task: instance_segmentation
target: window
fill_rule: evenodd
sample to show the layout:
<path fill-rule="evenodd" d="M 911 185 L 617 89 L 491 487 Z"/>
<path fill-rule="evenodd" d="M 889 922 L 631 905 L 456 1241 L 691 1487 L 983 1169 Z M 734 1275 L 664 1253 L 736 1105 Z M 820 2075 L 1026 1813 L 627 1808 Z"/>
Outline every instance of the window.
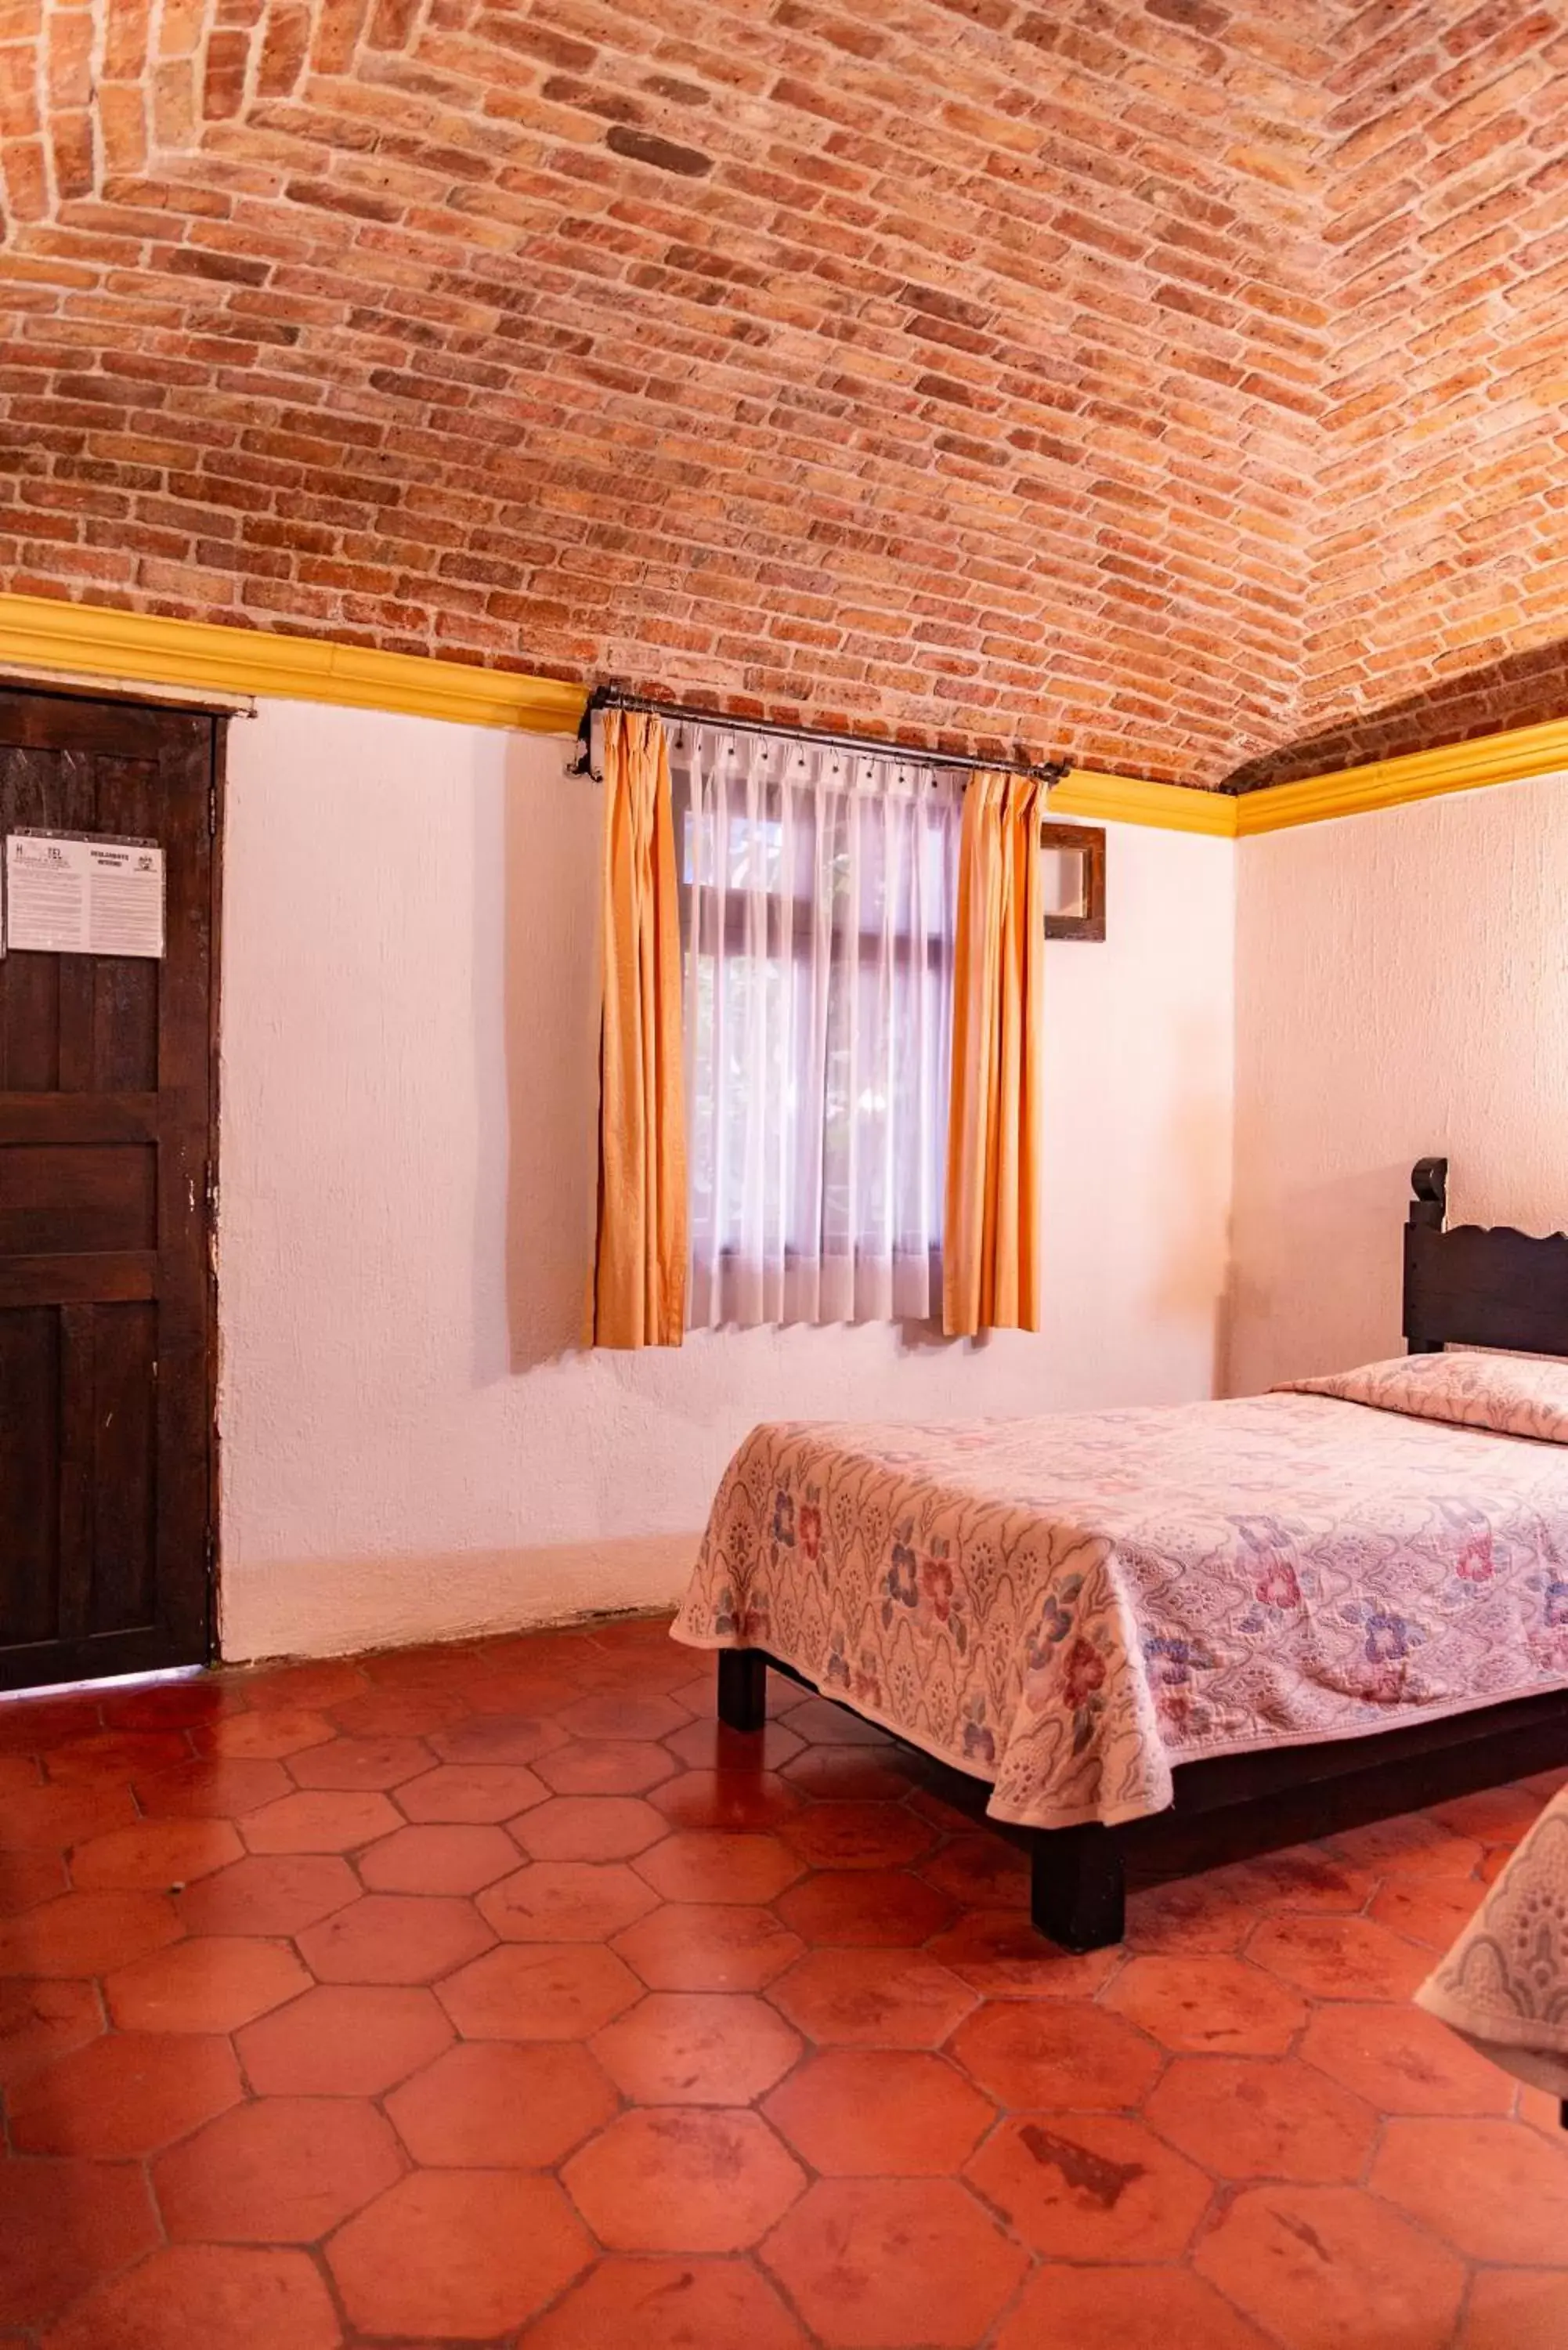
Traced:
<path fill-rule="evenodd" d="M 672 743 L 678 854 L 682 885 L 691 1257 L 691 1326 L 928 1317 L 939 1313 L 955 906 L 961 795 L 950 779 L 923 768 L 738 731 L 684 727 Z"/>

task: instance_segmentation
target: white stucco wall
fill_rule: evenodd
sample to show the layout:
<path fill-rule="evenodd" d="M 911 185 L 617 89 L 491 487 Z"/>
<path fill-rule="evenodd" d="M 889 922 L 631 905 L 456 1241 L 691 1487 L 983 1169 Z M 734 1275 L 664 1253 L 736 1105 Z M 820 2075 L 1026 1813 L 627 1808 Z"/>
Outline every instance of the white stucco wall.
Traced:
<path fill-rule="evenodd" d="M 1401 1232 L 1414 1159 L 1429 1153 L 1449 1157 L 1450 1217 L 1549 1232 L 1564 1222 L 1568 1195 L 1568 775 L 1557 775 L 1251 838 L 1240 844 L 1238 870 L 1237 1125 L 1230 1386 L 1235 1392 L 1400 1353 Z"/>
<path fill-rule="evenodd" d="M 710 1334 L 670 1353 L 586 1356 L 576 1347 L 595 1183 L 594 931 L 599 792 L 564 773 L 565 745 L 484 730 L 291 702 L 231 728 L 224 883 L 220 1255 L 223 1647 L 228 1656 L 328 1652 L 670 1599 L 682 1583 L 713 1487 L 739 1436 L 762 1417 L 966 1417 L 1209 1394 L 1220 1343 L 1231 1148 L 1233 846 L 1200 837 L 1114 827 L 1109 847 L 1110 941 L 1048 950 L 1047 1330 L 963 1347 L 886 1326 Z"/>

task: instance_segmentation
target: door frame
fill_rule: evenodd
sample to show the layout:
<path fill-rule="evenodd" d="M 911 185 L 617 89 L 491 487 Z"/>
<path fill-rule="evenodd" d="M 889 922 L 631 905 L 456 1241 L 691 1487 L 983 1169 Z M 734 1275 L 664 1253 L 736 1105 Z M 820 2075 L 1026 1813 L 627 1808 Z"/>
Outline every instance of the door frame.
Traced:
<path fill-rule="evenodd" d="M 202 696 L 78 678 L 57 679 L 46 671 L 27 676 L 7 673 L 0 681 L 6 691 L 50 700 L 82 701 L 123 708 L 156 710 L 206 719 L 209 730 L 209 962 L 207 1066 L 207 1135 L 204 1213 L 206 1315 L 202 1400 L 205 1434 L 205 1530 L 203 1546 L 203 1643 L 199 1666 L 209 1669 L 219 1659 L 221 1557 L 221 1452 L 218 1414 L 220 1360 L 218 1223 L 221 1202 L 221 1073 L 223 868 L 226 827 L 228 721 L 237 715 L 254 715 L 254 708 L 238 710 L 232 702 Z M 149 1671 L 188 1670 L 190 1666 L 153 1667 Z M 0 1694 L 21 1694 L 0 1684 Z"/>

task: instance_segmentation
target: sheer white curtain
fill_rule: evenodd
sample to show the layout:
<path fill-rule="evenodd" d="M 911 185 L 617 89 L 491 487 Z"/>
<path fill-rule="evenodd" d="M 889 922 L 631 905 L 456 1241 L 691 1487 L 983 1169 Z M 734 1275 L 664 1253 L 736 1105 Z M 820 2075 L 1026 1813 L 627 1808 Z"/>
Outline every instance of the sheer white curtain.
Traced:
<path fill-rule="evenodd" d="M 950 778 L 924 766 L 733 730 L 686 727 L 673 740 L 678 863 L 682 879 L 691 1275 L 688 1326 L 926 1317 L 939 1315 L 961 791 Z"/>

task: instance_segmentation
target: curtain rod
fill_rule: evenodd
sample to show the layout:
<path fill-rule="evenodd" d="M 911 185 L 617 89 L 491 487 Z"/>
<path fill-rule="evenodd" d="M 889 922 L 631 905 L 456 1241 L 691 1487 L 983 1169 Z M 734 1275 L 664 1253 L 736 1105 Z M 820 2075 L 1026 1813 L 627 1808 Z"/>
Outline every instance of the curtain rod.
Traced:
<path fill-rule="evenodd" d="M 578 731 L 581 751 L 575 773 L 590 773 L 590 729 L 595 712 L 614 709 L 645 712 L 681 723 L 762 734 L 836 747 L 906 764 L 1024 775 L 1054 786 L 1069 772 L 1069 762 L 1032 762 L 1022 758 L 998 759 L 975 754 L 936 752 L 851 733 L 728 715 L 631 693 L 611 685 L 595 688 L 586 706 Z"/>

